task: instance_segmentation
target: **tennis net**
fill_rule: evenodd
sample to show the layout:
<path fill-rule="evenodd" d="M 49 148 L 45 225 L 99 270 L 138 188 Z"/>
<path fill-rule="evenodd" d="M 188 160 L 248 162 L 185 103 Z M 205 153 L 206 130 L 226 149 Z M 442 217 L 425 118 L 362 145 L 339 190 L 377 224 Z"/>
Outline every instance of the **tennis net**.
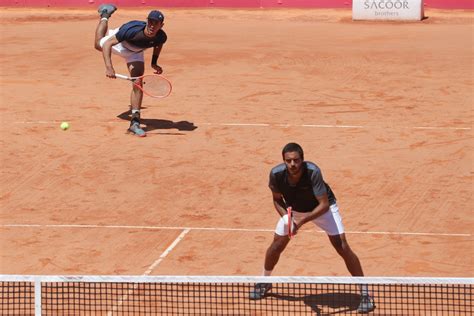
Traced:
<path fill-rule="evenodd" d="M 472 315 L 474 311 L 472 298 L 473 278 L 422 278 L 368 277 L 364 278 L 346 277 L 260 277 L 234 276 L 44 276 L 0 275 L 0 315 L 7 315 L 198 315 L 341 315 L 363 313 L 374 315 Z"/>

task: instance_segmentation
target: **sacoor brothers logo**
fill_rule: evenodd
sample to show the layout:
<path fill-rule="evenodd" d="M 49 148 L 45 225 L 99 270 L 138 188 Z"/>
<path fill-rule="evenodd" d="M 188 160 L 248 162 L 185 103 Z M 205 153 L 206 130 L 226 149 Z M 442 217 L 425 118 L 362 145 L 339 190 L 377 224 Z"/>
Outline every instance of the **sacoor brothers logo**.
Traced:
<path fill-rule="evenodd" d="M 387 8 L 388 10 L 395 9 L 409 9 L 409 4 L 407 0 L 365 0 L 364 5 L 364 9 L 386 10 Z"/>

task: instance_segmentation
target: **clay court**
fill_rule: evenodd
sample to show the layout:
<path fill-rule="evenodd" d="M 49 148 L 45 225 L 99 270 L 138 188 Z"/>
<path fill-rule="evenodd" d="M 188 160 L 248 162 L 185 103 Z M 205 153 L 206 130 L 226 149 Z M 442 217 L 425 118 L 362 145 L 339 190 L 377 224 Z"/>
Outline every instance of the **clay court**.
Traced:
<path fill-rule="evenodd" d="M 165 9 L 165 28 L 169 38 L 158 61 L 173 84 L 173 94 L 164 100 L 145 98 L 142 115 L 148 135 L 145 139 L 127 135 L 130 83 L 106 78 L 101 54 L 93 49 L 94 32 L 98 19 L 95 9 L 0 9 L 2 41 L 1 66 L 1 176 L 0 274 L 169 275 L 261 275 L 264 253 L 272 239 L 277 217 L 267 185 L 269 170 L 281 161 L 281 149 L 287 142 L 299 142 L 305 150 L 305 159 L 316 162 L 337 196 L 349 242 L 360 258 L 367 276 L 416 276 L 473 277 L 473 130 L 473 37 L 472 11 L 426 10 L 427 19 L 420 22 L 352 22 L 350 9 L 298 10 Z M 325 235 L 307 224 L 292 241 L 275 270 L 273 275 L 308 276 L 348 276 L 347 270 Z M 109 22 L 114 28 L 132 19 L 145 19 L 148 9 L 119 9 Z M 113 56 L 116 72 L 125 73 L 125 63 Z M 63 120 L 72 126 L 65 132 L 58 127 Z M 146 52 L 148 74 L 151 54 Z"/>

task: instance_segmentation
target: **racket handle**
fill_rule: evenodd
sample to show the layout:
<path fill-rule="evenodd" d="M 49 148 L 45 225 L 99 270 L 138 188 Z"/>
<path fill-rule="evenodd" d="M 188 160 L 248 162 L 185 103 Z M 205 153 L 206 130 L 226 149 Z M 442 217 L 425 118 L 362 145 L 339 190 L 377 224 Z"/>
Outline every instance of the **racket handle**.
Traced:
<path fill-rule="evenodd" d="M 116 74 L 114 75 L 118 78 L 119 78 L 128 80 L 133 79 L 129 77 L 121 74 Z"/>

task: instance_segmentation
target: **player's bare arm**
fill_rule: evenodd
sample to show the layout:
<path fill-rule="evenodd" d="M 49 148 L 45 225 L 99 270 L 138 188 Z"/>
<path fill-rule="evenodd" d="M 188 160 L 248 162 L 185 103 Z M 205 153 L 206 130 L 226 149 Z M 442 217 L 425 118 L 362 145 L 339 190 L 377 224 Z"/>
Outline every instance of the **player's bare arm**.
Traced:
<path fill-rule="evenodd" d="M 161 43 L 161 45 L 154 47 L 151 62 L 151 66 L 155 71 L 156 74 L 160 74 L 163 73 L 162 67 L 158 65 L 157 62 L 161 52 L 163 46 Z"/>
<path fill-rule="evenodd" d="M 106 76 L 110 78 L 115 78 L 115 71 L 113 67 L 111 55 L 112 51 L 112 46 L 118 44 L 119 42 L 116 37 L 117 36 L 112 36 L 114 37 L 109 38 L 104 44 L 102 49 L 103 57 L 106 69 Z"/>
<path fill-rule="evenodd" d="M 273 198 L 273 202 L 276 210 L 281 217 L 284 216 L 287 212 L 286 210 L 286 206 L 281 193 L 272 192 Z"/>
<path fill-rule="evenodd" d="M 303 218 L 298 221 L 295 221 L 295 226 L 296 224 L 297 230 L 299 228 L 306 223 L 311 221 L 315 219 L 325 213 L 329 210 L 329 202 L 327 194 L 325 194 L 320 196 L 316 196 L 317 201 L 318 200 L 319 204 L 310 212 Z"/>

